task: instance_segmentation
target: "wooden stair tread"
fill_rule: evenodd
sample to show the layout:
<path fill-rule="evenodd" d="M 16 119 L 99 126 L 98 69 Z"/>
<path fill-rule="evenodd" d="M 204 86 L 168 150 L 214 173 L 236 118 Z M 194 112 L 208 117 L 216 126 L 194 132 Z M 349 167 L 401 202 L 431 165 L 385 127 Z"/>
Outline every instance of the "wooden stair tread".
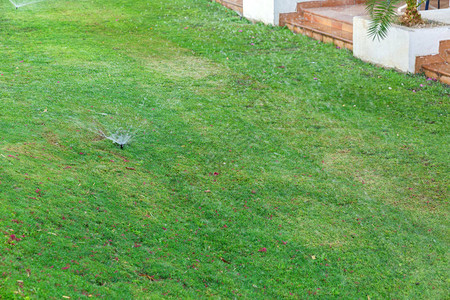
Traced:
<path fill-rule="evenodd" d="M 344 22 L 348 24 L 353 24 L 353 16 L 362 16 L 367 15 L 365 5 L 343 5 L 341 6 L 323 7 L 319 7 L 305 8 L 302 10 L 306 13 L 310 13 L 331 19 L 337 21 Z"/>
<path fill-rule="evenodd" d="M 287 21 L 292 25 L 293 25 L 313 31 L 333 38 L 341 40 L 348 43 L 352 44 L 352 34 L 332 27 L 323 25 L 322 24 L 314 23 L 307 21 L 297 21 L 295 22 L 291 21 Z"/>
<path fill-rule="evenodd" d="M 438 63 L 423 65 L 422 68 L 433 72 L 441 74 L 441 75 L 450 76 L 450 64 L 445 62 L 441 63 Z"/>
<path fill-rule="evenodd" d="M 328 0 L 327 1 L 305 2 L 301 2 L 296 13 L 291 13 L 283 14 L 282 22 L 283 26 L 288 24 L 314 32 L 349 44 L 353 44 L 353 16 L 367 15 L 364 4 L 359 4 L 354 0 L 334 0 L 335 2 Z"/>
<path fill-rule="evenodd" d="M 220 4 L 227 4 L 239 7 L 243 7 L 243 0 L 220 0 L 218 1 L 222 3 Z"/>
<path fill-rule="evenodd" d="M 433 54 L 421 56 L 416 56 L 416 63 L 415 72 L 419 74 L 426 65 L 428 70 L 433 71 L 429 68 L 433 68 L 438 65 L 443 64 L 450 64 L 450 40 L 441 40 L 439 43 L 439 54 Z M 445 69 L 447 67 L 444 67 L 444 71 Z M 445 75 L 448 76 L 450 75 Z"/>
<path fill-rule="evenodd" d="M 224 6 L 237 12 L 241 15 L 243 14 L 243 0 L 212 0 Z"/>

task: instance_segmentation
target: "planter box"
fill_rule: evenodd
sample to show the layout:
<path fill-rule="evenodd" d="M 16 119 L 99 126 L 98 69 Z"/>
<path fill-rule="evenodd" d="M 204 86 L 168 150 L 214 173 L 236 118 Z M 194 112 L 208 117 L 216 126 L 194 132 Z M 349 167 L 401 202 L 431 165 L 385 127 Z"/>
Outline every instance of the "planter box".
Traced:
<path fill-rule="evenodd" d="M 367 35 L 370 19 L 366 15 L 365 17 L 354 17 L 353 22 L 353 54 L 362 60 L 390 68 L 394 68 L 404 72 L 414 73 L 416 69 L 415 66 L 417 56 L 433 55 L 439 53 L 439 42 L 443 40 L 450 40 L 450 25 L 445 25 L 440 27 L 422 28 L 410 28 L 397 25 L 392 25 L 389 30 L 386 38 L 381 41 L 377 39 L 373 40 Z"/>

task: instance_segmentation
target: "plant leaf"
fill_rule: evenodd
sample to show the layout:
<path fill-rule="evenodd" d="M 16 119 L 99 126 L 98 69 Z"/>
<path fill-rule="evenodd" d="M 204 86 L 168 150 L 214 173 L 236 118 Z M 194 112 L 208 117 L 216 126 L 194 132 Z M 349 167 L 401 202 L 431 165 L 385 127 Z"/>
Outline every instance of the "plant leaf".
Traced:
<path fill-rule="evenodd" d="M 376 38 L 379 40 L 386 38 L 389 29 L 396 14 L 396 5 L 400 0 L 368 0 L 366 3 L 366 10 L 369 14 L 371 18 L 371 21 L 369 25 L 368 32 L 369 37 L 372 37 L 374 41 Z"/>

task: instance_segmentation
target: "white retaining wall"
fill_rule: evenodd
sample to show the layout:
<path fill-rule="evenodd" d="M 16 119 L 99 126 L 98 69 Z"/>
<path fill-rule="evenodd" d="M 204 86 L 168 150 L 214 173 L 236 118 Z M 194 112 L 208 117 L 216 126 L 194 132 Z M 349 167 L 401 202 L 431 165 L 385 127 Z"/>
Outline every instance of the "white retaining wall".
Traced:
<path fill-rule="evenodd" d="M 427 28 L 416 28 L 414 29 L 396 25 L 392 25 L 389 30 L 386 38 L 382 40 L 373 39 L 367 35 L 367 31 L 370 21 L 368 17 L 354 17 L 353 22 L 353 54 L 362 60 L 384 66 L 390 68 L 394 68 L 404 72 L 415 73 L 415 66 L 416 56 L 422 56 L 439 53 L 439 40 L 450 40 L 450 26 Z"/>
<path fill-rule="evenodd" d="M 281 13 L 296 12 L 296 4 L 300 2 L 304 2 L 306 0 L 243 0 L 243 13 L 244 17 L 252 21 L 258 22 L 262 22 L 266 24 L 279 25 L 279 14 Z"/>

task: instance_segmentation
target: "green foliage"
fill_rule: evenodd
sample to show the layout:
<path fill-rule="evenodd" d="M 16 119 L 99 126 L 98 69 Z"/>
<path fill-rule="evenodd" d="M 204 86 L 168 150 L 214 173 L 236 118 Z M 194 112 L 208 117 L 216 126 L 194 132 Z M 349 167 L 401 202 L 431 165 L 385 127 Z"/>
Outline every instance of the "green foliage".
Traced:
<path fill-rule="evenodd" d="M 366 9 L 370 16 L 371 20 L 368 30 L 368 35 L 374 39 L 376 38 L 380 40 L 384 39 L 387 35 L 389 28 L 393 22 L 395 17 L 397 16 L 396 12 L 397 4 L 401 1 L 397 0 L 367 0 L 366 5 Z"/>
<path fill-rule="evenodd" d="M 397 7 L 400 2 L 399 0 L 367 0 L 366 5 L 366 9 L 371 18 L 371 22 L 369 24 L 368 35 L 374 39 L 382 40 L 382 39 L 386 38 L 389 28 L 398 16 L 396 12 Z M 404 14 L 399 18 L 400 24 L 409 27 L 424 23 L 417 9 L 423 2 L 418 3 L 414 0 L 408 0 L 406 3 L 406 9 Z"/>

